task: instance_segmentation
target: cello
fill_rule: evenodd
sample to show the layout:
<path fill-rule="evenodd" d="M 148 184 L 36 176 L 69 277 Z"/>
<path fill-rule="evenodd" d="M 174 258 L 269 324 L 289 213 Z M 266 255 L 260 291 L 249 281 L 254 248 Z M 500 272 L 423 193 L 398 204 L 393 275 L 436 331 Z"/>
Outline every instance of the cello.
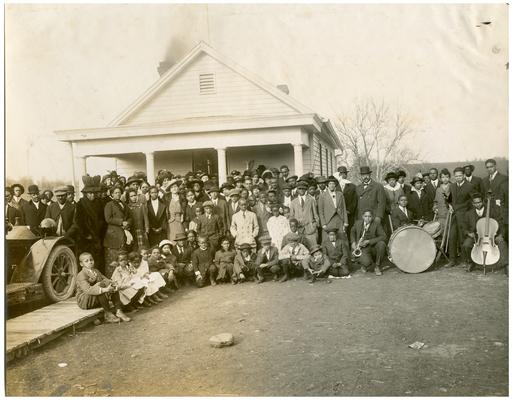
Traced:
<path fill-rule="evenodd" d="M 499 226 L 498 222 L 494 219 L 490 217 L 491 191 L 489 191 L 487 198 L 487 205 L 485 218 L 480 218 L 476 224 L 476 229 L 478 237 L 471 252 L 471 258 L 475 263 L 483 266 L 485 276 L 486 273 L 486 265 L 492 265 L 497 263 L 500 258 L 500 252 L 498 247 L 495 242 L 495 237 L 497 233 Z"/>

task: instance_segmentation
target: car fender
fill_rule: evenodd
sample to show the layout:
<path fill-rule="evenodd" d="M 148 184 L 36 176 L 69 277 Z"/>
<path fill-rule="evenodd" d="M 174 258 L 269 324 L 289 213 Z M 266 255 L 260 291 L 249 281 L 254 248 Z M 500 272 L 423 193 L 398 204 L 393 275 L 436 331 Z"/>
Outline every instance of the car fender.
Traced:
<path fill-rule="evenodd" d="M 27 255 L 23 259 L 13 272 L 10 283 L 37 283 L 40 277 L 50 253 L 55 246 L 62 244 L 72 248 L 75 245 L 73 241 L 64 237 L 46 237 L 39 240 L 32 245 Z"/>

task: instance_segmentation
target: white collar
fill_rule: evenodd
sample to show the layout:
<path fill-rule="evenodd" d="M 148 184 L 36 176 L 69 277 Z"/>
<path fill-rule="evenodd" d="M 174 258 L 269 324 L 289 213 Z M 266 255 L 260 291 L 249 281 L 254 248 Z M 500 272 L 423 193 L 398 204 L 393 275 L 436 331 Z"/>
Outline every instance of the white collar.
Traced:
<path fill-rule="evenodd" d="M 411 191 L 413 191 L 419 194 L 417 195 L 420 196 L 422 195 L 422 189 L 419 189 L 419 190 L 414 187 L 411 187 Z"/>
<path fill-rule="evenodd" d="M 59 206 L 61 210 L 66 206 L 67 202 L 66 202 L 63 204 L 61 205 L 58 201 L 57 203 Z"/>
<path fill-rule="evenodd" d="M 401 189 L 401 188 L 400 184 L 395 185 L 395 187 L 392 187 L 388 184 L 387 184 L 383 187 L 386 189 L 390 191 L 397 191 Z"/>
<path fill-rule="evenodd" d="M 498 173 L 497 169 L 491 176 L 490 174 L 490 180 L 493 180 L 496 176 L 497 172 Z"/>
<path fill-rule="evenodd" d="M 434 186 L 438 186 L 438 179 L 434 180 L 431 180 L 431 184 Z"/>

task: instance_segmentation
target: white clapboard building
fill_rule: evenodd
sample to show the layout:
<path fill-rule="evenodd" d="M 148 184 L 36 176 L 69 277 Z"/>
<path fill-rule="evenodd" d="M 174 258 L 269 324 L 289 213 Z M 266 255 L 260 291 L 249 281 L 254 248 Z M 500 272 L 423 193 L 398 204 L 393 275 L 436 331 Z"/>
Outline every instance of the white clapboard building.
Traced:
<path fill-rule="evenodd" d="M 156 172 L 164 168 L 178 174 L 200 170 L 218 173 L 220 185 L 225 181 L 227 172 L 235 169 L 243 172 L 252 160 L 255 167 L 262 164 L 268 167 L 279 167 L 285 163 L 296 176 L 311 171 L 316 175 L 329 175 L 336 171 L 335 151 L 342 147 L 331 123 L 289 96 L 286 86 L 275 87 L 221 55 L 211 47 L 202 42 L 181 60 L 161 75 L 160 79 L 156 82 L 106 127 L 55 131 L 58 139 L 71 144 L 75 185 L 81 185 L 80 176 L 86 173 L 86 157 L 107 157 L 115 159 L 118 173 L 127 176 L 136 171 L 146 171 L 149 183 L 153 183 Z"/>

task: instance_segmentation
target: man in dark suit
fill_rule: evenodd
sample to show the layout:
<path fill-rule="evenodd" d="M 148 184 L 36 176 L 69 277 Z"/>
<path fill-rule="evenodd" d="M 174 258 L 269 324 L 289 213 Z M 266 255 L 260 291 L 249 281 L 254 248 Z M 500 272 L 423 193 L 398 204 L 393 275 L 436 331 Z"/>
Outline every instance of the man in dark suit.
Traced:
<path fill-rule="evenodd" d="M 478 236 L 476 226 L 479 219 L 486 217 L 487 210 L 487 206 L 481 194 L 478 192 L 472 195 L 472 209 L 466 212 L 462 228 L 464 236 L 464 241 L 462 247 L 464 260 L 467 265 L 467 271 L 470 272 L 474 267 L 471 257 L 471 252 Z M 498 222 L 498 230 L 496 234 L 495 241 L 500 251 L 500 259 L 497 265 L 501 267 L 508 267 L 508 247 L 503 237 L 503 223 L 500 212 L 495 206 L 491 205 L 489 213 L 490 213 L 490 218 L 492 218 Z"/>
<path fill-rule="evenodd" d="M 337 179 L 332 176 L 327 179 L 327 191 L 320 193 L 318 200 L 318 211 L 322 233 L 322 241 L 327 238 L 329 229 L 337 229 L 337 237 L 345 241 L 348 243 L 345 231 L 346 227 L 348 227 L 348 219 L 344 197 L 341 191 L 336 191 L 336 186 L 338 183 Z"/>
<path fill-rule="evenodd" d="M 488 176 L 482 179 L 482 185 L 481 183 L 483 194 L 488 193 L 490 190 L 494 199 L 493 203 L 501 212 L 502 219 L 504 224 L 504 230 L 503 235 L 508 244 L 508 196 L 509 198 L 508 189 L 508 176 L 504 175 L 497 171 L 496 166 L 496 161 L 493 159 L 489 159 L 484 163 L 488 173 Z"/>
<path fill-rule="evenodd" d="M 175 256 L 176 260 L 176 277 L 182 281 L 187 281 L 190 283 L 194 283 L 194 271 L 191 260 L 193 249 L 188 245 L 186 240 L 187 236 L 183 233 L 177 233 L 175 239 L 176 245 L 171 248 L 171 253 Z"/>
<path fill-rule="evenodd" d="M 427 194 L 423 188 L 424 183 L 422 178 L 415 176 L 411 182 L 412 187 L 411 190 L 407 196 L 408 201 L 408 205 L 410 209 L 413 213 L 416 219 L 421 219 L 425 221 L 430 221 L 433 216 L 433 209 L 432 211 L 433 203 L 433 199 Z M 427 183 L 426 186 L 430 185 L 430 183 Z"/>
<path fill-rule="evenodd" d="M 440 182 L 438 176 L 439 176 L 437 168 L 431 168 L 429 171 L 429 177 L 428 182 L 425 181 L 424 189 L 426 193 L 431 200 L 432 204 L 435 198 L 437 189 L 440 185 Z"/>
<path fill-rule="evenodd" d="M 40 201 L 39 193 L 40 193 L 37 185 L 30 185 L 28 188 L 28 193 L 31 197 L 30 201 L 21 204 L 21 208 L 25 224 L 28 225 L 33 232 L 37 233 L 39 230 L 38 228 L 41 222 L 45 218 L 47 206 Z"/>
<path fill-rule="evenodd" d="M 471 183 L 465 180 L 464 171 L 462 167 L 458 167 L 454 169 L 454 176 L 455 182 L 450 185 L 451 202 L 449 205 L 453 211 L 452 219 L 449 238 L 449 261 L 446 267 L 453 267 L 456 263 L 459 246 L 462 246 L 464 239 L 463 226 L 466 212 L 471 209 L 471 194 L 475 191 Z"/>
<path fill-rule="evenodd" d="M 357 213 L 357 209 L 358 197 L 356 191 L 356 186 L 351 181 L 347 179 L 349 170 L 344 166 L 338 167 L 338 172 L 333 175 L 338 180 L 339 188 L 343 194 L 348 218 L 348 227 L 347 232 L 350 233 L 352 227 L 355 221 Z"/>
<path fill-rule="evenodd" d="M 372 180 L 371 175 L 372 172 L 368 166 L 364 166 L 360 168 L 361 184 L 357 186 L 356 191 L 358 198 L 357 219 L 361 219 L 364 211 L 368 210 L 372 210 L 373 220 L 376 224 L 381 224 L 384 217 L 386 206 L 386 197 L 385 190 L 381 184 Z"/>
<path fill-rule="evenodd" d="M 476 191 L 478 191 L 480 194 L 485 195 L 483 191 L 482 182 L 482 178 L 478 177 L 472 175 L 475 169 L 474 165 L 470 164 L 463 166 L 465 177 L 465 178 L 468 182 L 472 184 Z"/>
<path fill-rule="evenodd" d="M 166 238 L 167 221 L 166 214 L 166 207 L 164 202 L 158 197 L 158 188 L 155 186 L 151 186 L 149 190 L 150 198 L 147 202 L 149 229 L 148 240 L 151 247 L 158 245 L 160 241 Z"/>
<path fill-rule="evenodd" d="M 272 215 L 267 206 L 268 197 L 267 199 L 267 193 L 263 191 L 259 193 L 258 198 L 259 200 L 256 205 L 252 210 L 256 215 L 258 222 L 259 230 L 258 237 L 260 237 L 268 235 L 268 229 L 267 224 L 269 219 Z"/>
<path fill-rule="evenodd" d="M 368 268 L 375 262 L 375 273 L 378 277 L 382 275 L 381 266 L 385 257 L 386 247 L 386 235 L 382 226 L 382 224 L 376 222 L 373 217 L 373 211 L 369 209 L 363 212 L 362 220 L 356 221 L 351 233 L 352 246 L 352 250 L 358 248 L 361 250 L 361 254 L 357 259 L 357 261 L 361 266 L 362 273 L 366 273 Z"/>
<path fill-rule="evenodd" d="M 21 207 L 16 203 L 13 200 L 12 192 L 10 187 L 5 187 L 5 217 L 8 222 L 12 225 L 16 225 L 16 223 L 23 225 L 23 216 L 21 211 Z"/>
<path fill-rule="evenodd" d="M 349 256 L 349 247 L 346 242 L 337 237 L 338 232 L 336 228 L 327 229 L 327 238 L 323 241 L 322 246 L 324 254 L 328 257 L 331 265 L 328 271 L 330 275 L 337 277 L 345 277 L 350 275 L 348 266 Z"/>
<path fill-rule="evenodd" d="M 399 197 L 398 202 L 398 206 L 394 208 L 391 213 L 391 217 L 393 225 L 393 231 L 402 226 L 409 225 L 413 224 L 413 219 L 415 219 L 414 214 L 411 209 L 408 208 L 408 196 L 404 194 Z"/>
<path fill-rule="evenodd" d="M 74 224 L 75 206 L 67 201 L 67 186 L 57 187 L 54 191 L 57 201 L 49 204 L 46 211 L 45 218 L 50 218 L 55 221 L 57 226 L 56 233 L 59 236 L 63 236 L 73 238 L 78 228 Z"/>
<path fill-rule="evenodd" d="M 219 246 L 219 241 L 223 234 L 223 230 L 224 228 L 220 218 L 218 215 L 213 214 L 213 203 L 210 201 L 203 202 L 204 214 L 198 217 L 197 227 L 197 231 L 198 235 L 207 238 L 209 245 L 210 249 L 214 252 L 218 250 Z"/>
<path fill-rule="evenodd" d="M 402 170 L 398 170 L 397 173 L 398 182 L 401 186 L 405 194 L 407 194 L 411 191 L 411 187 L 410 185 L 405 183 L 405 180 L 407 176 L 406 172 Z"/>
<path fill-rule="evenodd" d="M 223 229 L 222 233 L 224 236 L 228 235 L 230 226 L 229 223 L 229 215 L 228 204 L 226 200 L 220 198 L 219 193 L 219 189 L 216 185 L 209 188 L 209 193 L 211 201 L 213 204 L 213 213 L 219 216 L 221 221 L 223 225 Z"/>

